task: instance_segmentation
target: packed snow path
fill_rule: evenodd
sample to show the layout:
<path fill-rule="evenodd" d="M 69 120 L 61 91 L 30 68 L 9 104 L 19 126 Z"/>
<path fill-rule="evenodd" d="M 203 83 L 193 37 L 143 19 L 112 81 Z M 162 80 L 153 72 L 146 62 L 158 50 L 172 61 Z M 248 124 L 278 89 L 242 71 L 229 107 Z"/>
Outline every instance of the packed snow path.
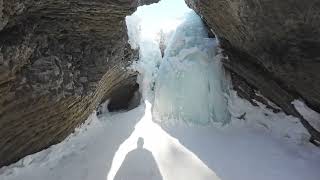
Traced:
<path fill-rule="evenodd" d="M 106 114 L 98 119 L 92 115 L 89 125 L 83 127 L 65 141 L 39 153 L 27 157 L 10 167 L 1 169 L 0 180 L 110 180 L 116 175 L 120 166 L 128 166 L 128 164 L 123 164 L 126 154 L 135 149 L 139 137 L 144 138 L 144 148 L 152 153 L 161 176 L 162 180 L 213 180 L 217 179 L 226 180 L 281 180 L 285 179 L 296 180 L 306 179 L 311 180 L 318 180 L 320 175 L 318 168 L 320 167 L 320 154 L 315 152 L 310 148 L 293 144 L 289 144 L 280 139 L 270 137 L 268 133 L 254 129 L 239 127 L 221 129 L 210 127 L 173 126 L 163 129 L 151 120 L 150 106 L 141 106 L 131 111 L 112 115 Z M 145 170 L 145 174 L 150 174 L 149 178 L 142 180 L 150 180 L 160 178 L 156 174 L 151 162 L 143 158 L 133 158 L 138 161 L 129 163 L 129 168 L 135 169 L 139 167 Z M 129 176 L 129 180 L 141 180 L 128 171 L 120 171 L 128 173 L 121 176 Z"/>
<path fill-rule="evenodd" d="M 238 98 L 232 90 L 226 96 L 223 81 L 223 74 L 219 65 L 219 57 L 215 50 L 217 45 L 216 41 L 207 37 L 206 30 L 198 17 L 186 7 L 182 0 L 164 0 L 159 3 L 156 11 L 141 8 L 140 17 L 144 17 L 141 12 L 158 13 L 169 8 L 174 8 L 170 12 L 181 13 L 181 17 L 176 17 L 166 13 L 170 20 L 160 21 L 164 14 L 156 21 L 155 17 L 145 16 L 144 21 L 139 20 L 139 12 L 127 19 L 130 41 L 133 47 L 140 47 L 141 60 L 132 67 L 140 72 L 139 82 L 143 96 L 143 100 L 140 106 L 128 112 L 110 113 L 106 112 L 98 117 L 93 113 L 83 126 L 77 129 L 75 133 L 62 142 L 43 151 L 26 157 L 11 166 L 0 169 L 0 180 L 7 180 L 187 180 L 282 180 L 286 179 L 295 180 L 319 180 L 320 150 L 307 142 L 308 136 L 298 119 L 286 115 L 282 113 L 275 114 L 263 106 L 253 107 L 247 102 Z M 158 42 L 153 37 L 159 29 L 158 24 L 165 28 L 163 45 L 168 46 L 163 59 L 161 55 Z M 171 5 L 180 5 L 178 9 Z"/>

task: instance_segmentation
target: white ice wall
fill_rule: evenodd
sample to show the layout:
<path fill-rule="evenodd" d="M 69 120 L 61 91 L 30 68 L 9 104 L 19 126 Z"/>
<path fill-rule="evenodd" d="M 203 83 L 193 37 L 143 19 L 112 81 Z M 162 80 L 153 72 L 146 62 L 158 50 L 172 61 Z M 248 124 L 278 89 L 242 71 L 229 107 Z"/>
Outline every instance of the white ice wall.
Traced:
<path fill-rule="evenodd" d="M 165 52 L 165 56 L 161 64 L 156 83 L 155 93 L 154 112 L 156 119 L 163 121 L 183 120 L 184 122 L 196 124 L 201 124 L 205 125 L 213 121 L 218 122 L 225 122 L 229 120 L 228 116 L 227 105 L 222 87 L 222 80 L 220 59 L 216 57 L 215 50 L 217 46 L 215 39 L 209 39 L 207 31 L 199 17 L 193 12 L 186 14 L 184 22 L 178 27 Z"/>

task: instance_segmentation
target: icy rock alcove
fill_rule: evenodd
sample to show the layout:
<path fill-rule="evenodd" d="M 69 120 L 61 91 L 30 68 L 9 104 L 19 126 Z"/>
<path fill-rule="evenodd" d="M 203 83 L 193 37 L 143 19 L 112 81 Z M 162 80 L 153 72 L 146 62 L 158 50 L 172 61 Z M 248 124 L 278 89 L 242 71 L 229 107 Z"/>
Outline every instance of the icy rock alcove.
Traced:
<path fill-rule="evenodd" d="M 127 18 L 128 31 L 131 45 L 135 48 L 140 48 L 140 60 L 132 67 L 141 73 L 139 81 L 144 99 L 147 100 L 153 104 L 153 114 L 154 120 L 164 123 L 182 123 L 203 125 L 207 125 L 213 122 L 220 122 L 224 124 L 230 120 L 227 108 L 227 102 L 225 96 L 225 84 L 220 59 L 217 53 L 217 43 L 216 39 L 209 38 L 208 33 L 200 17 L 186 6 L 183 1 L 175 1 L 179 4 L 180 9 L 173 11 L 177 15 L 168 14 L 169 18 L 164 18 L 162 13 L 160 23 L 155 16 L 140 16 L 150 9 L 149 7 L 144 10 L 142 6 L 135 14 Z M 173 5 L 162 0 L 157 6 L 158 10 L 169 8 L 165 5 Z M 165 49 L 163 58 L 162 59 L 160 48 L 160 43 L 164 43 Z M 160 27 L 155 27 L 154 22 L 158 23 Z"/>
<path fill-rule="evenodd" d="M 220 63 L 220 58 L 216 40 L 208 38 L 206 30 L 199 17 L 186 6 L 183 0 L 163 0 L 156 4 L 140 7 L 137 12 L 127 18 L 128 31 L 131 45 L 140 51 L 140 60 L 134 63 L 132 68 L 139 71 L 139 86 L 144 102 L 138 107 L 132 110 L 124 112 L 107 112 L 108 101 L 103 106 L 98 118 L 94 112 L 88 120 L 64 141 L 38 153 L 26 157 L 14 164 L 0 169 L 0 180 L 68 180 L 72 179 L 83 180 L 93 179 L 98 180 L 115 180 L 119 177 L 126 177 L 131 180 L 151 179 L 180 180 L 236 180 L 240 179 L 253 180 L 281 180 L 285 179 L 296 180 L 306 179 L 311 180 L 319 180 L 320 154 L 318 148 L 308 143 L 309 135 L 298 119 L 287 115 L 282 112 L 274 113 L 261 103 L 254 107 L 247 101 L 238 97 L 236 92 L 225 88 L 225 76 Z M 312 113 L 299 102 L 294 102 L 295 107 L 304 115 L 308 115 L 312 119 L 317 120 L 318 114 Z M 145 152 L 154 157 L 152 163 L 144 156 L 132 156 L 133 152 Z M 163 54 L 158 45 L 167 48 Z M 210 126 L 213 122 L 219 122 L 217 126 Z M 142 138 L 144 144 L 139 143 Z M 148 177 L 141 178 L 141 174 Z M 154 176 L 155 169 L 158 175 Z M 226 126 L 220 126 L 228 122 Z"/>

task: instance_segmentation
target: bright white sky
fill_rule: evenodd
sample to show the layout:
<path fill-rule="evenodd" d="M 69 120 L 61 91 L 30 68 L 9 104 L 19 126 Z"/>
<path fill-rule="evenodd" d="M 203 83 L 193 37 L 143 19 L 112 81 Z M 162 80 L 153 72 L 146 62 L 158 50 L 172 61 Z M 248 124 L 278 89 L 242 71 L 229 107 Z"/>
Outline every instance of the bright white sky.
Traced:
<path fill-rule="evenodd" d="M 136 10 L 135 15 L 139 16 L 141 20 L 142 34 L 145 36 L 152 36 L 157 33 L 161 29 L 165 30 L 164 31 L 164 32 L 168 32 L 175 29 L 181 22 L 184 14 L 192 10 L 185 4 L 184 0 L 162 0 L 158 3 L 152 5 L 139 7 L 137 11 Z"/>

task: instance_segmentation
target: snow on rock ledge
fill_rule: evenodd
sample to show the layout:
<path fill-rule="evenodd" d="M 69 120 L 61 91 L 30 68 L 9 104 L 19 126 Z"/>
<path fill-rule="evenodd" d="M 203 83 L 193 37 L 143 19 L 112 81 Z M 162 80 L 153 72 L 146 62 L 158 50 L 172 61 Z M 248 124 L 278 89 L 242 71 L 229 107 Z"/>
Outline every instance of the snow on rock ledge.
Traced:
<path fill-rule="evenodd" d="M 320 114 L 317 112 L 309 108 L 305 103 L 300 100 L 294 100 L 292 103 L 296 109 L 311 125 L 312 126 L 317 130 L 320 131 Z"/>
<path fill-rule="evenodd" d="M 291 115 L 287 115 L 283 112 L 274 113 L 271 109 L 268 108 L 263 104 L 259 102 L 256 102 L 258 106 L 254 106 L 248 101 L 239 97 L 237 94 L 237 91 L 230 91 L 229 106 L 229 110 L 232 116 L 232 122 L 231 120 L 233 126 L 251 126 L 260 129 L 262 129 L 268 132 L 273 136 L 287 139 L 288 141 L 300 144 L 303 144 L 309 141 L 310 135 L 301 123 L 299 119 Z"/>

